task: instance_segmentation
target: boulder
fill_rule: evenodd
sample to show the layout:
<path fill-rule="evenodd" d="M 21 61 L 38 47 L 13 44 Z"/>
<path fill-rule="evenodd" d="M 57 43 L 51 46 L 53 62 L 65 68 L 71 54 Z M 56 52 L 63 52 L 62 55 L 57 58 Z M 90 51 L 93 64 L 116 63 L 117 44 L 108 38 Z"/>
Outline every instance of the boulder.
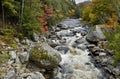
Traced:
<path fill-rule="evenodd" d="M 39 41 L 39 35 L 35 33 L 33 33 L 32 40 L 36 42 Z"/>
<path fill-rule="evenodd" d="M 27 52 L 22 52 L 24 53 L 20 53 L 19 58 L 21 62 L 21 63 L 25 63 L 28 62 L 29 58 L 29 53 Z"/>
<path fill-rule="evenodd" d="M 16 74 L 14 70 L 10 70 L 9 72 L 8 70 L 6 77 L 5 75 L 6 78 L 4 79 L 16 79 Z"/>
<path fill-rule="evenodd" d="M 87 34 L 86 39 L 88 41 L 92 43 L 96 43 L 101 40 L 104 40 L 105 38 L 104 34 L 102 33 L 104 32 L 102 32 L 100 27 L 96 26 L 96 30 L 95 31 L 91 31 Z"/>
<path fill-rule="evenodd" d="M 74 71 L 71 65 L 67 63 L 63 63 L 65 64 L 60 65 L 61 71 L 60 72 L 64 74 L 67 73 L 65 74 L 70 73 L 72 74 Z"/>
<path fill-rule="evenodd" d="M 99 40 L 99 39 L 96 34 L 98 33 L 95 31 L 91 31 L 93 32 L 88 33 L 86 37 L 86 40 L 89 42 L 93 43 L 97 43 Z"/>
<path fill-rule="evenodd" d="M 69 27 L 65 24 L 59 23 L 61 24 L 59 24 L 56 26 L 61 28 L 59 29 L 67 29 Z"/>
<path fill-rule="evenodd" d="M 69 48 L 65 46 L 56 46 L 55 49 L 59 51 L 64 53 L 65 55 L 69 50 Z"/>
<path fill-rule="evenodd" d="M 58 40 L 47 40 L 48 44 L 52 47 L 55 47 L 59 45 L 59 44 Z"/>
<path fill-rule="evenodd" d="M 40 72 L 37 72 L 33 73 L 23 73 L 20 78 L 21 79 L 25 79 L 23 78 L 30 79 L 45 79 L 45 78 Z"/>
<path fill-rule="evenodd" d="M 86 45 L 82 44 L 81 44 L 77 46 L 77 48 L 83 50 L 83 51 L 86 50 Z"/>
<path fill-rule="evenodd" d="M 86 41 L 86 39 L 84 38 L 80 38 L 79 40 L 78 38 L 75 42 L 75 43 L 80 44 L 87 42 Z"/>
<path fill-rule="evenodd" d="M 102 52 L 101 53 L 100 51 L 99 56 L 106 56 L 106 53 Z"/>
<path fill-rule="evenodd" d="M 61 57 L 58 51 L 49 46 L 47 43 L 42 43 L 42 47 L 39 48 L 41 49 L 36 48 L 31 52 L 30 57 L 30 62 L 36 65 L 41 68 L 47 69 L 51 69 L 56 68 L 59 64 L 61 60 Z"/>
<path fill-rule="evenodd" d="M 11 51 L 9 52 L 10 56 L 10 59 L 15 60 L 17 56 L 15 52 L 16 51 Z"/>

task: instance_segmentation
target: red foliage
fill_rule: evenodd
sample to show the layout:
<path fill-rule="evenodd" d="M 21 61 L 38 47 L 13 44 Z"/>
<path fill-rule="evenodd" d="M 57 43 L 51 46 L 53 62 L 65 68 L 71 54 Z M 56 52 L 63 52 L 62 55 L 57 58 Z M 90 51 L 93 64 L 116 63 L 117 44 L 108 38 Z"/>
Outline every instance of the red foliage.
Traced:
<path fill-rule="evenodd" d="M 42 34 L 43 33 L 45 32 L 45 28 L 43 26 L 41 29 Z"/>
<path fill-rule="evenodd" d="M 42 33 L 48 30 L 48 28 L 47 19 L 48 19 L 53 16 L 54 16 L 53 12 L 53 8 L 50 6 L 47 5 L 49 4 L 45 4 L 44 7 L 44 12 L 43 16 L 38 19 L 43 25 L 43 28 L 42 26 L 41 31 Z"/>
<path fill-rule="evenodd" d="M 48 26 L 47 25 L 44 27 L 46 31 L 48 30 Z"/>

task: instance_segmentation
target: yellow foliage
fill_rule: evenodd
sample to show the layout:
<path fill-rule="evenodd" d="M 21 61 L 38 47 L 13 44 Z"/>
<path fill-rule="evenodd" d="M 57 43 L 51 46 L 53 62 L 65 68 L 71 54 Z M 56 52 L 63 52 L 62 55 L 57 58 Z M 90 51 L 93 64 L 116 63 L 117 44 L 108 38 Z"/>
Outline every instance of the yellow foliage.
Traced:
<path fill-rule="evenodd" d="M 62 12 L 60 10 L 56 10 L 57 14 L 58 13 Z"/>
<path fill-rule="evenodd" d="M 117 20 L 118 20 L 116 15 L 113 13 L 112 12 L 112 17 L 108 19 L 107 25 L 110 25 L 108 26 L 115 29 L 116 28 L 118 23 L 117 24 Z"/>
<path fill-rule="evenodd" d="M 58 14 L 59 19 L 60 18 L 61 18 L 65 17 L 61 14 Z"/>
<path fill-rule="evenodd" d="M 91 13 L 89 13 L 90 22 L 94 22 L 95 18 L 95 14 Z"/>
<path fill-rule="evenodd" d="M 68 11 L 70 15 L 75 15 L 75 10 L 72 9 Z"/>
<path fill-rule="evenodd" d="M 64 0 L 67 2 L 69 2 L 69 0 Z"/>

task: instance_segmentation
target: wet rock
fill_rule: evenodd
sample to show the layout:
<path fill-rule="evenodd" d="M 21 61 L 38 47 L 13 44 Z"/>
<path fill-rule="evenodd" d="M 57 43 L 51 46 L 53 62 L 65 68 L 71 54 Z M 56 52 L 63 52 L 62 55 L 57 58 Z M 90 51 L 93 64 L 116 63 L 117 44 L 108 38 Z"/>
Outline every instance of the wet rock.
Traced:
<path fill-rule="evenodd" d="M 100 51 L 99 56 L 106 56 L 106 53 L 102 52 L 101 53 Z"/>
<path fill-rule="evenodd" d="M 87 41 L 86 40 L 85 38 L 79 38 L 81 39 L 77 39 L 75 42 L 78 44 L 81 44 Z"/>
<path fill-rule="evenodd" d="M 55 47 L 55 49 L 62 52 L 62 50 L 65 55 L 69 50 L 69 48 L 64 46 L 59 46 Z"/>
<path fill-rule="evenodd" d="M 94 48 L 96 46 L 93 44 L 88 44 L 87 46 L 88 50 L 90 48 Z"/>
<path fill-rule="evenodd" d="M 22 52 L 24 53 L 20 53 L 19 58 L 21 62 L 21 63 L 25 63 L 28 62 L 29 58 L 29 53 L 27 52 Z"/>
<path fill-rule="evenodd" d="M 57 40 L 48 40 L 48 44 L 52 47 L 55 47 L 59 45 L 59 41 Z"/>
<path fill-rule="evenodd" d="M 120 67 L 113 68 L 113 71 L 112 71 L 116 76 L 120 76 Z"/>
<path fill-rule="evenodd" d="M 69 64 L 65 63 L 59 67 L 61 67 L 61 73 L 65 74 L 66 73 L 71 73 L 71 74 L 75 71 L 73 69 Z"/>
<path fill-rule="evenodd" d="M 77 48 L 83 50 L 83 51 L 86 50 L 86 45 L 81 44 L 77 46 Z"/>
<path fill-rule="evenodd" d="M 87 35 L 87 31 L 83 30 L 80 31 L 80 32 L 82 36 L 83 36 Z"/>
<path fill-rule="evenodd" d="M 50 35 L 50 38 L 53 39 L 57 37 L 56 35 Z"/>
<path fill-rule="evenodd" d="M 59 27 L 61 29 L 67 29 L 69 27 L 65 24 L 60 23 L 60 24 L 57 25 L 57 27 Z"/>
<path fill-rule="evenodd" d="M 66 77 L 66 79 L 77 79 L 76 76 L 77 75 L 71 74 L 67 74 Z"/>
<path fill-rule="evenodd" d="M 57 31 L 57 36 L 73 36 L 74 35 L 72 31 L 68 30 L 63 30 L 58 32 Z"/>
<path fill-rule="evenodd" d="M 58 27 L 56 28 L 55 29 L 56 32 L 62 30 Z"/>
<path fill-rule="evenodd" d="M 62 39 L 58 41 L 60 41 L 60 43 L 66 43 L 66 39 Z"/>

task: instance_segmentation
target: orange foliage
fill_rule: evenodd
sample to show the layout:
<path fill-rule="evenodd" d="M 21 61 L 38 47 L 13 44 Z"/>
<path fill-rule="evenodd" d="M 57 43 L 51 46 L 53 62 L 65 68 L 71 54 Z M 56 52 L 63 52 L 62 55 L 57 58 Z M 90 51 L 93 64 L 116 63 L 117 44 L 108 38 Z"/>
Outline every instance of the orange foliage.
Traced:
<path fill-rule="evenodd" d="M 41 29 L 42 34 L 43 33 L 45 32 L 45 28 L 43 26 Z"/>
<path fill-rule="evenodd" d="M 110 18 L 109 19 L 107 23 L 107 24 L 110 28 L 114 28 L 115 29 L 116 28 L 118 23 L 117 24 L 117 20 L 118 20 L 116 15 L 113 13 L 112 12 L 112 17 Z"/>
<path fill-rule="evenodd" d="M 42 33 L 48 30 L 48 28 L 47 19 L 48 19 L 53 16 L 54 16 L 53 12 L 53 8 L 50 6 L 47 5 L 49 4 L 45 4 L 44 7 L 44 12 L 43 16 L 41 16 L 38 20 L 42 23 L 43 27 L 42 26 L 41 31 Z"/>

